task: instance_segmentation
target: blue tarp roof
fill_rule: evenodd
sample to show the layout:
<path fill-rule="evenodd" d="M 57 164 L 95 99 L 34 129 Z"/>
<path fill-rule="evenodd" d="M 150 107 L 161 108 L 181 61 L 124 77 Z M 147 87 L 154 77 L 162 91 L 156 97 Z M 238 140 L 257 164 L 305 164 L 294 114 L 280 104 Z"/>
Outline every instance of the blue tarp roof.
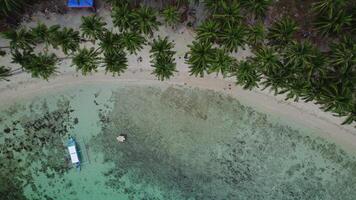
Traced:
<path fill-rule="evenodd" d="M 93 7 L 94 5 L 94 0 L 68 0 L 67 2 L 67 6 L 70 7 Z"/>

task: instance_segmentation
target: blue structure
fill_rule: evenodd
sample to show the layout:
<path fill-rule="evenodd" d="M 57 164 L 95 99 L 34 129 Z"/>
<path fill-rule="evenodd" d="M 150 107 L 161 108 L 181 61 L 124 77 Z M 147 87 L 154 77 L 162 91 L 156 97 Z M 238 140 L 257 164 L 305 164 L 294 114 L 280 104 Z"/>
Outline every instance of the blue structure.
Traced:
<path fill-rule="evenodd" d="M 68 139 L 67 146 L 70 156 L 72 164 L 78 169 L 79 172 L 81 168 L 81 163 L 79 157 L 79 152 L 77 148 L 77 144 L 75 140 L 71 135 Z"/>
<path fill-rule="evenodd" d="M 68 0 L 67 3 L 67 7 L 72 8 L 92 8 L 95 12 L 95 9 L 96 11 L 95 4 L 94 0 Z"/>

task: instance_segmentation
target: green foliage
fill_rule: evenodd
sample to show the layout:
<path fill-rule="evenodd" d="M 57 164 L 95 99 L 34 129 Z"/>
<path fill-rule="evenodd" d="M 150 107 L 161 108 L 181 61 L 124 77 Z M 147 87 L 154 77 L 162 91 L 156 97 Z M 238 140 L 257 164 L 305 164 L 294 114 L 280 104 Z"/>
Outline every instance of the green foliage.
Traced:
<path fill-rule="evenodd" d="M 82 22 L 82 23 L 80 26 L 81 31 L 83 36 L 93 40 L 99 39 L 101 36 L 101 35 L 105 30 L 106 21 L 104 23 L 102 17 L 100 17 L 96 15 L 92 15 L 90 16 L 84 16 L 81 18 Z"/>
<path fill-rule="evenodd" d="M 135 28 L 137 28 L 139 33 L 142 33 L 148 35 L 153 35 L 153 31 L 158 30 L 158 26 L 161 24 L 157 21 L 156 14 L 156 12 L 151 8 L 146 6 L 142 6 L 133 12 L 132 16 L 133 20 L 132 21 L 135 26 Z"/>
<path fill-rule="evenodd" d="M 214 42 L 217 38 L 218 37 L 219 25 L 216 21 L 210 20 L 206 20 L 208 21 L 204 21 L 196 30 L 197 34 L 197 39 L 203 42 Z"/>
<path fill-rule="evenodd" d="M 219 10 L 213 14 L 213 18 L 217 20 L 225 27 L 229 25 L 233 27 L 234 25 L 239 24 L 242 18 L 240 10 L 240 6 L 238 2 L 239 1 L 233 0 L 231 3 L 224 1 L 221 0 L 219 4 L 221 4 L 221 5 Z"/>
<path fill-rule="evenodd" d="M 335 67 L 339 68 L 342 74 L 351 73 L 356 73 L 356 43 L 355 39 L 350 36 L 344 36 L 341 40 L 340 42 L 335 42 L 331 44 L 331 53 L 329 59 L 329 63 L 330 63 Z"/>
<path fill-rule="evenodd" d="M 190 49 L 188 53 L 189 57 L 187 61 L 189 65 L 190 70 L 190 74 L 196 76 L 200 75 L 202 77 L 204 76 L 204 72 L 206 72 L 210 67 L 214 61 L 215 51 L 216 50 L 212 48 L 212 44 L 208 42 L 201 42 L 193 41 L 192 45 L 187 45 Z"/>
<path fill-rule="evenodd" d="M 176 52 L 172 50 L 174 46 L 174 43 L 168 41 L 168 37 L 165 37 L 163 40 L 159 35 L 157 39 L 153 39 L 153 41 L 151 44 L 151 51 L 150 49 L 151 56 L 156 57 L 172 57 L 175 53 Z"/>
<path fill-rule="evenodd" d="M 0 0 L 0 17 L 3 16 L 7 16 L 11 13 L 13 12 L 17 12 L 25 5 L 25 1 L 19 0 Z"/>
<path fill-rule="evenodd" d="M 174 74 L 174 72 L 178 71 L 176 69 L 176 63 L 174 62 L 174 58 L 167 56 L 158 56 L 158 57 L 154 59 L 152 67 L 154 68 L 153 72 L 151 73 L 153 74 L 160 80 L 162 81 L 166 79 L 170 79 Z"/>
<path fill-rule="evenodd" d="M 266 13 L 269 7 L 272 3 L 272 0 L 241 0 L 241 7 L 245 8 L 248 11 L 252 13 L 255 17 L 256 18 L 261 19 L 265 17 L 265 13 Z"/>
<path fill-rule="evenodd" d="M 219 40 L 220 43 L 227 51 L 232 52 L 237 52 L 239 47 L 243 47 L 246 42 L 247 35 L 247 31 L 245 27 L 244 26 L 239 24 L 239 25 L 233 27 L 229 25 L 223 29 L 224 30 L 220 33 Z"/>
<path fill-rule="evenodd" d="M 35 40 L 33 36 L 29 31 L 24 28 L 20 28 L 19 30 L 11 30 L 3 32 L 2 34 L 4 38 L 10 40 L 10 47 L 13 49 L 32 49 L 32 46 L 35 44 Z"/>
<path fill-rule="evenodd" d="M 118 28 L 121 32 L 132 28 L 132 21 L 133 17 L 132 16 L 132 12 L 128 6 L 128 4 L 124 4 L 119 6 L 114 6 L 111 13 L 111 18 L 112 16 L 114 26 Z"/>
<path fill-rule="evenodd" d="M 25 65 L 25 70 L 31 73 L 32 77 L 38 78 L 42 78 L 46 80 L 52 75 L 56 73 L 57 66 L 56 68 L 56 66 L 58 59 L 56 55 L 52 53 L 50 54 L 44 53 L 40 53 L 37 55 L 32 55 L 29 61 L 30 62 Z"/>
<path fill-rule="evenodd" d="M 52 35 L 59 31 L 60 27 L 59 25 L 55 25 L 51 26 L 48 28 L 45 24 L 41 23 L 38 23 L 36 27 L 31 28 L 31 33 L 33 36 L 35 42 L 38 43 L 44 43 L 47 45 L 51 44 L 53 41 Z"/>
<path fill-rule="evenodd" d="M 151 52 L 151 61 L 152 65 L 151 65 L 154 69 L 152 73 L 153 74 L 160 80 L 162 81 L 166 79 L 168 79 L 173 76 L 174 72 L 176 72 L 176 65 L 175 60 L 173 57 L 175 53 L 176 52 L 172 50 L 174 47 L 174 43 L 169 41 L 167 36 L 163 40 L 159 35 L 158 38 L 153 40 L 151 47 L 150 54 Z"/>
<path fill-rule="evenodd" d="M 346 5 L 346 1 L 344 0 L 320 0 L 317 2 L 313 3 L 312 8 L 312 10 L 318 14 L 326 15 L 330 16 L 334 15 L 335 12 Z"/>
<path fill-rule="evenodd" d="M 232 65 L 233 65 L 235 60 L 224 50 L 222 49 L 216 49 L 214 53 L 214 59 L 210 66 L 209 65 L 208 73 L 216 72 L 217 76 L 220 72 L 224 77 L 231 71 Z"/>
<path fill-rule="evenodd" d="M 249 26 L 247 31 L 248 39 L 247 39 L 249 44 L 254 47 L 263 45 L 264 43 L 265 38 L 266 40 L 267 32 L 265 26 L 261 22 L 254 25 Z"/>
<path fill-rule="evenodd" d="M 258 87 L 258 83 L 260 80 L 260 75 L 258 72 L 257 68 L 250 60 L 246 60 L 246 61 L 235 62 L 236 68 L 235 66 L 235 71 L 233 75 L 235 75 L 237 80 L 235 84 L 242 85 L 244 89 L 248 89 L 250 90 L 256 87 Z"/>
<path fill-rule="evenodd" d="M 163 10 L 162 14 L 164 18 L 165 24 L 168 26 L 175 26 L 178 22 L 179 24 L 180 18 L 180 14 L 177 8 L 178 7 L 173 6 L 169 6 Z"/>
<path fill-rule="evenodd" d="M 280 45 L 285 45 L 291 42 L 295 33 L 299 29 L 295 21 L 290 18 L 286 17 L 283 18 L 275 22 L 269 30 L 268 37 L 268 38 L 273 44 Z"/>
<path fill-rule="evenodd" d="M 124 48 L 131 54 L 136 54 L 137 52 L 138 51 L 142 49 L 146 41 L 146 39 L 138 33 L 134 32 L 125 32 L 120 35 L 120 45 Z"/>
<path fill-rule="evenodd" d="M 62 50 L 65 55 L 69 55 L 69 54 L 73 53 L 78 50 L 80 42 L 80 33 L 77 31 L 75 31 L 71 28 L 64 27 L 63 29 L 55 32 L 51 35 L 50 43 L 52 44 L 54 48 L 61 47 Z"/>
<path fill-rule="evenodd" d="M 11 72 L 10 68 L 8 68 L 4 66 L 0 66 L 0 81 L 4 80 L 8 80 L 6 78 L 10 76 L 11 76 Z"/>
<path fill-rule="evenodd" d="M 321 34 L 321 35 L 326 36 L 330 34 L 338 34 L 342 32 L 345 28 L 351 26 L 352 18 L 351 14 L 347 14 L 344 10 L 339 10 L 338 12 L 334 12 L 333 11 L 331 15 L 324 15 L 320 16 L 315 25 L 318 30 Z"/>
<path fill-rule="evenodd" d="M 124 51 L 105 51 L 104 53 L 104 57 L 103 62 L 105 66 L 105 71 L 108 72 L 112 73 L 114 77 L 117 73 L 118 76 L 126 70 L 128 65 L 126 55 Z"/>
<path fill-rule="evenodd" d="M 225 3 L 224 0 L 204 0 L 203 2 L 206 8 L 214 14 L 221 10 L 221 9 Z"/>
<path fill-rule="evenodd" d="M 263 46 L 263 47 L 258 48 L 256 52 L 255 51 L 255 56 L 254 61 L 255 59 L 256 63 L 260 68 L 263 73 L 268 76 L 269 75 L 279 71 L 282 67 L 283 66 L 282 64 L 280 55 L 274 49 L 270 47 Z"/>
<path fill-rule="evenodd" d="M 81 70 L 83 75 L 85 75 L 94 71 L 96 72 L 99 64 L 100 64 L 100 56 L 99 58 L 100 53 L 97 48 L 96 51 L 93 47 L 89 49 L 85 48 L 79 49 L 77 53 L 75 55 L 72 60 L 72 65 L 75 66 L 77 71 Z"/>
<path fill-rule="evenodd" d="M 110 32 L 111 31 L 107 31 L 103 33 L 101 38 L 100 41 L 99 45 L 101 49 L 102 50 L 108 54 L 106 55 L 110 55 L 119 54 L 122 50 L 121 43 L 120 45 L 121 40 L 120 36 L 118 34 Z"/>

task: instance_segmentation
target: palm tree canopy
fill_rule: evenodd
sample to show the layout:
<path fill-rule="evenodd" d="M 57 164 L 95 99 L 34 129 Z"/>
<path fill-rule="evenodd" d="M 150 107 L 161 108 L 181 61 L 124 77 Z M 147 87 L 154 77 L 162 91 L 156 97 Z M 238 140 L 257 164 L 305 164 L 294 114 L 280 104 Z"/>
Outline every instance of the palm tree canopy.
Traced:
<path fill-rule="evenodd" d="M 248 31 L 247 29 L 248 34 L 248 38 L 249 44 L 253 46 L 260 45 L 264 44 L 264 41 L 267 35 L 267 32 L 264 25 L 260 22 L 261 23 L 257 23 L 254 25 L 249 26 Z"/>
<path fill-rule="evenodd" d="M 283 18 L 275 22 L 269 30 L 268 37 L 268 39 L 274 43 L 274 44 L 283 45 L 287 44 L 292 41 L 294 35 L 299 28 L 298 27 L 295 21 L 290 18 L 286 17 Z"/>
<path fill-rule="evenodd" d="M 332 12 L 332 15 L 322 15 L 315 23 L 315 25 L 319 32 L 324 36 L 331 34 L 337 34 L 341 33 L 344 29 L 351 26 L 352 19 L 352 15 L 351 14 L 347 14 L 345 10 L 340 10 L 337 12 Z"/>
<path fill-rule="evenodd" d="M 261 18 L 265 17 L 265 13 L 266 13 L 269 7 L 272 3 L 272 0 L 241 0 L 241 7 L 245 8 L 248 11 L 254 14 L 255 18 Z"/>
<path fill-rule="evenodd" d="M 207 42 L 201 42 L 193 41 L 192 45 L 187 45 L 190 49 L 188 53 L 189 57 L 187 61 L 189 65 L 190 70 L 190 74 L 196 76 L 200 75 L 201 77 L 203 76 L 205 71 L 209 69 L 211 65 L 214 61 L 215 51 L 216 50 L 212 48 L 212 44 Z"/>
<path fill-rule="evenodd" d="M 24 28 L 20 28 L 19 30 L 9 30 L 2 33 L 2 36 L 6 39 L 10 40 L 10 47 L 13 49 L 19 49 L 17 48 L 24 49 L 30 49 L 34 48 L 31 46 L 35 45 L 35 40 L 32 34 Z"/>
<path fill-rule="evenodd" d="M 13 12 L 17 12 L 22 8 L 25 3 L 25 1 L 11 0 L 0 0 L 0 17 L 3 16 L 7 16 L 11 13 Z"/>
<path fill-rule="evenodd" d="M 344 36 L 340 42 L 336 42 L 332 43 L 331 48 L 331 53 L 330 57 L 329 62 L 335 67 L 341 68 L 341 72 L 344 73 L 356 73 L 356 40 L 350 36 Z"/>
<path fill-rule="evenodd" d="M 151 48 L 150 53 L 155 57 L 166 56 L 170 57 L 174 55 L 175 51 L 172 51 L 173 47 L 174 47 L 174 43 L 169 41 L 168 42 L 168 37 L 163 38 L 163 40 L 159 35 L 158 38 L 153 39 L 153 41 L 151 44 Z"/>
<path fill-rule="evenodd" d="M 197 35 L 197 39 L 204 42 L 215 42 L 215 41 L 217 38 L 218 37 L 219 25 L 216 21 L 212 20 L 206 20 L 208 21 L 204 21 L 196 30 Z"/>
<path fill-rule="evenodd" d="M 121 43 L 121 39 L 119 34 L 113 33 L 109 31 L 105 31 L 101 37 L 99 45 L 100 47 L 103 51 L 113 55 L 116 51 L 119 54 L 122 50 Z"/>
<path fill-rule="evenodd" d="M 77 53 L 74 56 L 72 60 L 72 66 L 76 66 L 76 70 L 78 71 L 81 70 L 83 75 L 85 75 L 92 72 L 93 71 L 97 71 L 98 66 L 100 63 L 100 58 L 99 56 L 100 52 L 92 47 L 92 48 L 89 49 L 85 48 L 79 49 Z"/>
<path fill-rule="evenodd" d="M 239 47 L 244 46 L 246 42 L 247 31 L 245 27 L 244 26 L 239 24 L 239 25 L 233 27 L 229 25 L 225 28 L 223 30 L 220 34 L 219 39 L 220 44 L 228 51 L 231 52 L 237 52 Z"/>
<path fill-rule="evenodd" d="M 59 25 L 53 25 L 48 28 L 45 24 L 41 23 L 38 23 L 36 27 L 31 28 L 31 34 L 33 35 L 34 39 L 37 43 L 44 43 L 49 44 L 53 41 L 51 39 L 52 35 L 59 31 L 60 27 Z"/>
<path fill-rule="evenodd" d="M 240 23 L 240 22 L 242 18 L 240 10 L 240 6 L 238 2 L 239 1 L 233 0 L 230 3 L 225 1 L 221 1 L 221 7 L 220 11 L 214 14 L 213 17 L 215 19 L 220 21 L 223 26 L 224 27 L 226 27 L 228 25 L 233 26 Z"/>
<path fill-rule="evenodd" d="M 161 24 L 157 21 L 156 14 L 156 13 L 152 8 L 145 6 L 141 6 L 141 7 L 134 11 L 132 15 L 133 17 L 133 22 L 138 29 L 139 32 L 148 35 L 152 35 L 154 30 L 158 30 L 158 26 Z"/>
<path fill-rule="evenodd" d="M 128 62 L 124 51 L 107 51 L 105 52 L 104 53 L 104 57 L 103 62 L 105 66 L 105 71 L 107 72 L 111 72 L 113 75 L 114 77 L 117 73 L 118 76 L 126 70 L 128 65 L 127 62 Z"/>
<path fill-rule="evenodd" d="M 37 55 L 32 55 L 28 62 L 25 66 L 25 70 L 31 73 L 32 77 L 38 78 L 42 78 L 46 80 L 52 75 L 56 73 L 57 66 L 56 68 L 56 66 L 58 59 L 56 55 L 52 53 L 51 54 L 43 53 L 45 54 L 40 53 Z"/>
<path fill-rule="evenodd" d="M 59 45 L 61 47 L 64 54 L 67 55 L 74 52 L 79 48 L 80 40 L 80 33 L 71 28 L 64 27 L 62 30 L 54 32 L 51 36 L 50 42 L 56 49 Z"/>
<path fill-rule="evenodd" d="M 232 66 L 234 63 L 234 59 L 230 56 L 228 54 L 225 50 L 221 49 L 217 49 L 215 52 L 214 60 L 211 64 L 208 70 L 209 73 L 216 72 L 217 76 L 220 72 L 224 77 L 228 74 L 227 73 L 231 71 Z"/>
<path fill-rule="evenodd" d="M 169 26 L 173 26 L 177 24 L 180 20 L 180 14 L 176 6 L 170 6 L 163 10 L 162 14 L 164 18 L 165 24 Z"/>
<path fill-rule="evenodd" d="M 125 48 L 131 54 L 136 54 L 137 52 L 138 51 L 142 49 L 146 41 L 146 39 L 138 33 L 136 32 L 125 32 L 120 35 L 120 45 Z"/>
<path fill-rule="evenodd" d="M 316 58 L 315 49 L 312 44 L 308 41 L 307 40 L 303 42 L 293 42 L 289 45 L 287 47 L 285 53 L 284 51 L 285 64 L 290 66 L 293 68 L 298 69 L 304 71 L 304 69 L 312 68 L 311 67 L 312 64 L 313 66 L 313 60 Z"/>
<path fill-rule="evenodd" d="M 282 65 L 280 56 L 273 48 L 267 47 L 261 47 L 260 49 L 259 47 L 255 53 L 255 57 L 254 59 L 260 68 L 262 69 L 263 73 L 267 75 L 272 74 L 277 72 L 281 69 L 283 65 Z"/>
<path fill-rule="evenodd" d="M 132 12 L 128 6 L 128 4 L 124 4 L 120 6 L 114 6 L 111 13 L 111 18 L 112 16 L 114 26 L 118 28 L 120 32 L 131 29 L 133 17 L 132 14 Z"/>
<path fill-rule="evenodd" d="M 160 80 L 162 81 L 166 79 L 168 79 L 174 75 L 174 72 L 176 72 L 176 64 L 171 56 L 166 56 L 159 56 L 154 59 L 152 67 L 154 68 L 153 72 L 151 73 L 153 74 Z"/>
<path fill-rule="evenodd" d="M 260 75 L 258 72 L 256 67 L 251 61 L 247 60 L 245 61 L 235 62 L 236 68 L 234 74 L 236 77 L 236 84 L 241 85 L 242 85 L 244 89 L 248 89 L 250 90 L 256 87 L 258 87 L 258 83 L 260 80 Z"/>
<path fill-rule="evenodd" d="M 346 0 L 320 0 L 312 4 L 312 10 L 319 14 L 326 14 L 330 16 L 332 16 L 336 10 L 338 10 L 346 5 Z"/>
<path fill-rule="evenodd" d="M 92 15 L 90 16 L 84 16 L 81 18 L 82 22 L 82 23 L 80 26 L 83 36 L 94 40 L 99 39 L 99 38 L 105 29 L 106 22 L 103 21 L 103 18 L 96 15 Z"/>

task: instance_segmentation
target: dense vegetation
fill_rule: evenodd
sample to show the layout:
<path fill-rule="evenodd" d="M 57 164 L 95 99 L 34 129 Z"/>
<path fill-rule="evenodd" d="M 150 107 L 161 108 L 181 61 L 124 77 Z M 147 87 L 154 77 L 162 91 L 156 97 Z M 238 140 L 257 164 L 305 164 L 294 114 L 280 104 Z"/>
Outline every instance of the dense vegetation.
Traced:
<path fill-rule="evenodd" d="M 189 47 L 188 57 L 186 61 L 190 68 L 191 75 L 203 76 L 207 73 L 219 73 L 226 77 L 236 77 L 236 83 L 247 89 L 258 87 L 272 89 L 276 94 L 286 94 L 286 99 L 313 101 L 320 105 L 322 109 L 347 118 L 344 123 L 353 123 L 356 119 L 356 2 L 344 0 L 311 0 L 305 3 L 309 9 L 302 11 L 308 14 L 308 18 L 297 18 L 295 13 L 283 13 L 272 18 L 268 16 L 273 12 L 273 8 L 278 5 L 277 1 L 269 0 L 215 0 L 193 1 L 186 0 L 154 1 L 150 4 L 140 4 L 140 0 L 108 0 L 113 6 L 111 15 L 114 25 L 120 32 L 109 31 L 103 19 L 95 15 L 82 18 L 81 32 L 57 26 L 48 27 L 42 24 L 30 29 L 21 28 L 3 33 L 4 37 L 10 40 L 10 50 L 14 63 L 20 64 L 23 69 L 36 77 L 47 79 L 56 72 L 56 64 L 61 59 L 72 58 L 73 65 L 84 74 L 97 71 L 98 67 L 104 67 L 107 72 L 120 75 L 127 67 L 126 54 L 135 54 L 139 52 L 162 23 L 157 19 L 157 12 L 161 13 L 164 24 L 173 28 L 186 20 L 190 9 L 203 5 L 206 10 L 205 20 L 196 27 L 196 40 Z M 154 75 L 160 80 L 169 79 L 177 69 L 174 57 L 174 43 L 167 38 L 157 37 L 151 43 L 151 60 Z M 247 47 L 252 48 L 253 56 L 238 62 L 231 54 Z M 67 57 L 59 58 L 49 51 L 49 47 L 60 48 Z M 98 48 L 79 48 L 79 42 L 100 44 Z M 0 80 L 12 74 L 7 68 L 0 67 Z M 7 8 L 2 8 L 2 13 L 8 13 Z"/>

